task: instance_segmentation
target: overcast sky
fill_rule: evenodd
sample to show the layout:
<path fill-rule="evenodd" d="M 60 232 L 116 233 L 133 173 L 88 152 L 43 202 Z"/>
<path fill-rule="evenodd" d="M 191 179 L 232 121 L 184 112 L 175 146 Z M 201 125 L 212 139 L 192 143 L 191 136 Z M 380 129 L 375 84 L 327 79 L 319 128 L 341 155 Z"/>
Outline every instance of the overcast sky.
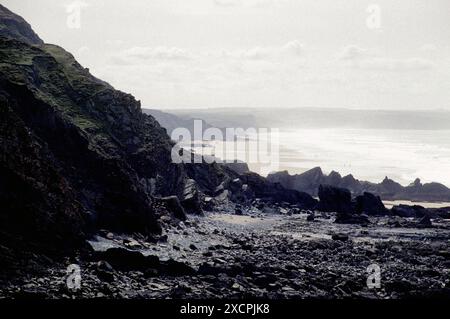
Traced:
<path fill-rule="evenodd" d="M 24 17 L 45 41 L 59 45 L 72 52 L 83 65 L 90 68 L 93 74 L 109 82 L 117 88 L 135 95 L 145 107 L 160 108 L 203 107 L 335 107 L 401 109 L 450 109 L 450 1 L 446 0 L 170 0 L 85 0 L 81 1 L 47 0 L 0 0 L 2 4 Z M 80 21 L 76 15 L 80 9 Z"/>

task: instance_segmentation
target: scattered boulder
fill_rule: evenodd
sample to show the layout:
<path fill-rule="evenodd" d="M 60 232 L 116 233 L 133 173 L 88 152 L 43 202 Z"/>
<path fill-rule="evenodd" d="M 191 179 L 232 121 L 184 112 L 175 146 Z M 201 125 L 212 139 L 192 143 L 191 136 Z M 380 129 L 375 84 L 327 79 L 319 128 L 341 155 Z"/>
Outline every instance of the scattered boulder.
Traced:
<path fill-rule="evenodd" d="M 110 232 L 108 232 L 105 236 L 105 238 L 110 239 L 110 240 L 114 239 L 114 234 Z"/>
<path fill-rule="evenodd" d="M 167 209 L 173 216 L 174 217 L 180 220 L 186 220 L 186 213 L 183 207 L 180 202 L 179 198 L 176 196 L 171 196 L 167 197 L 161 198 L 161 200 L 165 205 Z"/>
<path fill-rule="evenodd" d="M 168 239 L 168 235 L 167 234 L 163 234 L 165 235 L 161 235 L 158 239 L 157 242 L 163 243 L 167 243 Z"/>
<path fill-rule="evenodd" d="M 390 227 L 396 228 L 407 227 L 407 225 L 406 221 L 398 216 L 391 216 L 387 222 L 387 225 Z"/>
<path fill-rule="evenodd" d="M 277 214 L 278 210 L 275 208 L 268 206 L 263 206 L 261 210 L 263 213 L 268 214 Z"/>
<path fill-rule="evenodd" d="M 349 237 L 347 234 L 338 233 L 332 235 L 332 239 L 338 241 L 346 241 L 350 238 Z"/>
<path fill-rule="evenodd" d="M 179 276 L 192 275 L 196 273 L 196 270 L 194 269 L 190 266 L 185 263 L 181 262 L 171 259 L 168 260 L 161 263 L 161 271 L 170 276 Z"/>
<path fill-rule="evenodd" d="M 223 182 L 215 188 L 214 193 L 215 197 L 216 196 L 222 193 L 225 189 L 225 181 Z"/>
<path fill-rule="evenodd" d="M 96 274 L 99 279 L 100 280 L 104 282 L 108 282 L 109 283 L 114 281 L 115 279 L 114 272 L 111 271 L 101 270 L 100 269 L 96 271 Z"/>
<path fill-rule="evenodd" d="M 103 260 L 102 260 L 97 263 L 96 275 L 101 281 L 108 282 L 112 282 L 115 280 L 114 271 L 113 267 L 107 262 Z"/>
<path fill-rule="evenodd" d="M 185 182 L 182 199 L 181 203 L 187 213 L 194 214 L 203 214 L 202 209 L 200 204 L 199 195 L 196 182 L 193 179 L 189 179 Z"/>
<path fill-rule="evenodd" d="M 114 268 L 107 262 L 103 260 L 102 260 L 97 263 L 97 269 L 101 270 L 110 271 L 114 271 Z"/>
<path fill-rule="evenodd" d="M 232 192 L 237 192 L 242 189 L 243 183 L 242 185 L 242 181 L 238 178 L 235 178 L 230 182 L 229 187 Z"/>
<path fill-rule="evenodd" d="M 363 213 L 370 215 L 385 215 L 389 212 L 384 205 L 380 197 L 368 192 L 364 192 L 363 195 L 357 196 L 355 199 L 355 212 L 360 214 Z"/>
<path fill-rule="evenodd" d="M 319 185 L 319 197 L 320 201 L 318 206 L 318 210 L 326 212 L 348 213 L 352 212 L 352 200 L 350 191 L 347 189 L 339 188 L 327 185 Z"/>
<path fill-rule="evenodd" d="M 159 258 L 156 256 L 144 256 L 142 253 L 123 248 L 110 248 L 105 251 L 101 251 L 96 253 L 97 259 L 105 261 L 109 264 L 115 269 L 126 271 L 133 270 L 144 270 L 148 268 L 157 268 L 159 265 Z"/>
<path fill-rule="evenodd" d="M 419 218 L 428 215 L 428 211 L 424 207 L 417 205 L 411 206 L 400 204 L 402 205 L 393 206 L 391 210 L 392 214 L 397 216 L 409 218 L 414 217 Z"/>
<path fill-rule="evenodd" d="M 428 209 L 430 213 L 434 216 L 444 219 L 450 219 L 450 207 L 442 207 L 444 208 L 440 208 Z"/>
<path fill-rule="evenodd" d="M 142 248 L 142 245 L 137 241 L 131 238 L 126 238 L 128 239 L 123 239 L 123 243 L 127 248 L 134 249 L 138 249 Z"/>
<path fill-rule="evenodd" d="M 367 226 L 370 222 L 368 216 L 364 214 L 356 214 L 338 213 L 336 218 L 335 223 L 342 224 L 357 224 L 363 226 Z"/>
<path fill-rule="evenodd" d="M 421 228 L 428 228 L 432 227 L 432 223 L 430 217 L 428 216 L 423 216 L 419 221 L 418 223 L 418 227 Z"/>
<path fill-rule="evenodd" d="M 224 191 L 215 197 L 214 198 L 215 201 L 220 204 L 226 204 L 229 200 L 230 196 L 230 192 L 228 190 L 224 190 Z"/>
<path fill-rule="evenodd" d="M 225 269 L 218 265 L 212 262 L 205 262 L 199 267 L 198 272 L 201 275 L 217 275 L 221 273 L 225 273 L 226 271 Z"/>
<path fill-rule="evenodd" d="M 205 196 L 203 199 L 203 208 L 208 211 L 212 211 L 214 208 L 214 202 L 213 198 L 209 196 Z"/>

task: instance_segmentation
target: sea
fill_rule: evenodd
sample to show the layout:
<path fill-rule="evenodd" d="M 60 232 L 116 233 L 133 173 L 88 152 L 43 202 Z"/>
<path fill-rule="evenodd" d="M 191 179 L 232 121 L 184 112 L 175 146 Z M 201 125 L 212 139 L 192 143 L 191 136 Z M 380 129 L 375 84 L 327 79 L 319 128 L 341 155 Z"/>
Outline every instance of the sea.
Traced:
<path fill-rule="evenodd" d="M 404 185 L 408 185 L 418 178 L 423 182 L 438 182 L 450 187 L 450 130 L 414 130 L 337 128 L 329 129 L 295 129 L 287 128 L 278 130 L 278 139 L 266 138 L 267 144 L 276 145 L 278 164 L 271 169 L 280 171 L 285 169 L 291 174 L 298 174 L 315 167 L 321 167 L 324 173 L 329 173 L 334 170 L 343 175 L 352 174 L 356 179 L 374 182 L 381 182 L 386 176 Z M 215 141 L 206 142 L 216 150 L 223 148 L 227 151 L 221 152 L 221 158 L 232 159 L 236 157 L 236 150 L 230 152 L 229 142 Z M 268 173 L 261 170 L 261 166 L 258 160 L 251 160 L 240 153 L 238 159 L 247 161 L 251 169 L 264 175 Z M 237 143 L 249 143 L 242 140 Z M 246 147 L 237 147 L 242 150 Z M 248 146 L 245 152 L 249 153 Z"/>

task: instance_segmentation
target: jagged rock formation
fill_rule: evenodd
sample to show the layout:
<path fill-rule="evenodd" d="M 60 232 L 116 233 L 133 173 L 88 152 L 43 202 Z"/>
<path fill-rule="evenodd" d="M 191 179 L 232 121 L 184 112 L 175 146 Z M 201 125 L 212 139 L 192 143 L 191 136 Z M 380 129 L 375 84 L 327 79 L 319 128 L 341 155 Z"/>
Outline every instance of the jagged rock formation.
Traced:
<path fill-rule="evenodd" d="M 374 195 L 370 193 L 364 192 L 363 194 L 356 197 L 354 201 L 354 205 L 356 213 L 361 214 L 363 213 L 369 215 L 384 215 L 388 213 L 388 211 L 384 205 L 380 197 Z"/>
<path fill-rule="evenodd" d="M 336 212 L 336 217 L 335 222 L 342 224 L 354 224 L 367 225 L 369 222 L 368 215 L 386 215 L 390 212 L 385 207 L 380 198 L 370 193 L 365 193 L 353 199 L 350 191 L 345 188 L 339 188 L 328 185 L 319 185 L 319 195 L 320 201 L 317 207 L 318 210 L 326 212 Z"/>
<path fill-rule="evenodd" d="M 274 184 L 266 181 L 266 179 L 262 177 L 255 173 L 247 173 L 241 176 L 241 180 L 244 185 L 248 185 L 249 189 L 254 194 L 253 198 L 254 197 L 271 202 L 277 203 L 286 202 L 291 204 L 295 204 L 299 205 L 302 209 L 314 209 L 317 205 L 317 200 L 316 200 L 306 193 L 293 190 L 286 189 L 279 184 Z"/>
<path fill-rule="evenodd" d="M 353 199 L 350 191 L 345 188 L 339 188 L 328 185 L 319 185 L 319 197 L 320 201 L 317 207 L 318 210 L 326 212 L 336 212 L 340 214 L 355 214 L 378 215 L 385 215 L 389 213 L 381 200 L 381 198 L 370 193 L 364 192 L 364 194 L 358 196 Z"/>
<path fill-rule="evenodd" d="M 335 212 L 345 214 L 351 213 L 353 209 L 352 204 L 352 199 L 350 191 L 347 189 L 334 187 L 327 185 L 320 185 L 318 194 L 320 200 L 318 210 L 326 212 Z"/>
<path fill-rule="evenodd" d="M 287 188 L 309 193 L 310 195 L 317 196 L 319 185 L 324 184 L 349 189 L 354 196 L 362 195 L 365 192 L 369 192 L 381 197 L 384 200 L 402 200 L 425 201 L 450 201 L 450 189 L 444 185 L 437 183 L 432 183 L 422 184 L 419 179 L 410 185 L 405 187 L 398 183 L 386 177 L 380 184 L 363 181 L 360 181 L 349 175 L 342 177 L 339 173 L 334 171 L 327 175 L 323 173 L 320 167 L 316 167 L 306 172 L 296 175 L 291 175 L 286 171 L 271 174 L 267 177 L 269 181 L 279 183 Z"/>

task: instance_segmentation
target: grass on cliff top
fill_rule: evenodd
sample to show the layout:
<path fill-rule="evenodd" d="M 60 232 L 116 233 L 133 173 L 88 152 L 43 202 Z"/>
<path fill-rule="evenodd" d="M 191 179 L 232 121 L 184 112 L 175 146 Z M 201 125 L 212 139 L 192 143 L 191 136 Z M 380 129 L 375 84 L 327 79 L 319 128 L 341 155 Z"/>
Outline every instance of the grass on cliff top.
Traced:
<path fill-rule="evenodd" d="M 2 38 L 0 42 L 0 58 L 1 64 L 12 64 L 32 66 L 33 62 L 33 58 L 38 55 L 40 51 L 34 47 L 30 46 L 25 46 L 19 42 Z"/>
<path fill-rule="evenodd" d="M 0 37 L 0 73 L 8 82 L 27 86 L 37 99 L 53 107 L 69 122 L 84 132 L 84 136 L 89 140 L 90 148 L 106 156 L 116 147 L 114 140 L 110 135 L 102 122 L 90 113 L 85 104 L 94 96 L 104 90 L 108 90 L 112 87 L 90 75 L 89 71 L 78 64 L 73 56 L 61 48 L 53 45 L 32 46 L 25 43 Z"/>
<path fill-rule="evenodd" d="M 92 95 L 96 94 L 110 87 L 105 83 L 96 79 L 90 74 L 88 69 L 83 68 L 75 59 L 72 54 L 66 51 L 62 48 L 55 45 L 46 44 L 41 48 L 53 57 L 62 67 L 63 71 L 73 88 L 87 94 Z"/>

